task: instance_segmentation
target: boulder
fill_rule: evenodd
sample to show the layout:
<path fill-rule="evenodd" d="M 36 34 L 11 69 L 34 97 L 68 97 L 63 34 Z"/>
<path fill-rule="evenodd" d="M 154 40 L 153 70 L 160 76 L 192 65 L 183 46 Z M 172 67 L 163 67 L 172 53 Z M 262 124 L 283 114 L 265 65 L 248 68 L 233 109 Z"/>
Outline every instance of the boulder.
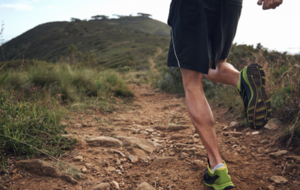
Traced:
<path fill-rule="evenodd" d="M 119 147 L 123 145 L 121 141 L 117 139 L 110 137 L 100 136 L 102 137 L 91 138 L 86 140 L 86 141 L 90 146 L 105 147 Z"/>

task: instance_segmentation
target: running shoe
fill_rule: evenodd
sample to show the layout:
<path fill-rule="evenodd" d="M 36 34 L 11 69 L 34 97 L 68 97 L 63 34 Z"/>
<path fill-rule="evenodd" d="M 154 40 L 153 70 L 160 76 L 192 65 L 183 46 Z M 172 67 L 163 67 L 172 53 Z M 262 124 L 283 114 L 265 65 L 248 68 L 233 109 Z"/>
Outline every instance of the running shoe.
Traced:
<path fill-rule="evenodd" d="M 252 129 L 259 129 L 263 128 L 270 118 L 271 107 L 271 103 L 266 93 L 265 88 L 265 74 L 261 66 L 253 63 L 241 70 L 240 74 L 240 78 L 238 86 L 238 90 L 243 100 L 245 111 L 247 114 L 247 119 L 248 123 Z"/>
<path fill-rule="evenodd" d="M 228 170 L 226 163 L 223 160 L 224 166 L 224 167 L 216 169 L 213 174 L 208 163 L 208 166 L 204 173 L 204 183 L 206 186 L 214 188 L 214 190 L 226 190 L 234 188 L 234 184 L 233 184 L 230 176 Z"/>

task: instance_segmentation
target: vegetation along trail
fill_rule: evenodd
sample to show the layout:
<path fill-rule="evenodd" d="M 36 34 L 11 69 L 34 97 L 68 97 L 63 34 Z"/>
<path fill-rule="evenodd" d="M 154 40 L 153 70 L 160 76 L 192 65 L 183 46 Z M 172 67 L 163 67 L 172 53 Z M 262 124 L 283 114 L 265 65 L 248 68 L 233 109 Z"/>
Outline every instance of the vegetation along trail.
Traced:
<path fill-rule="evenodd" d="M 4 186 L 22 190 L 41 189 L 45 190 L 52 189 L 98 190 L 103 189 L 128 189 L 133 190 L 158 189 L 195 190 L 210 189 L 202 183 L 202 174 L 206 167 L 206 153 L 199 137 L 192 125 L 185 106 L 185 99 L 171 94 L 162 93 L 158 90 L 153 91 L 149 85 L 145 84 L 138 86 L 134 84 L 129 87 L 136 93 L 133 102 L 124 110 L 111 113 L 96 113 L 92 114 L 73 112 L 69 115 L 71 119 L 62 121 L 62 125 L 67 125 L 68 136 L 78 140 L 76 149 L 65 153 L 56 160 L 24 160 L 16 163 L 13 158 L 10 162 L 13 166 L 12 177 L 3 182 Z M 257 132 L 249 128 L 239 127 L 238 123 L 223 119 L 228 110 L 213 105 L 217 135 L 222 155 L 227 163 L 236 188 L 240 190 L 272 189 L 293 190 L 298 190 L 300 185 L 299 176 L 299 165 L 295 164 L 300 162 L 300 156 L 293 156 L 292 150 L 283 150 L 279 147 L 272 146 L 272 137 L 280 123 L 273 118 L 269 123 L 269 129 L 265 128 Z"/>

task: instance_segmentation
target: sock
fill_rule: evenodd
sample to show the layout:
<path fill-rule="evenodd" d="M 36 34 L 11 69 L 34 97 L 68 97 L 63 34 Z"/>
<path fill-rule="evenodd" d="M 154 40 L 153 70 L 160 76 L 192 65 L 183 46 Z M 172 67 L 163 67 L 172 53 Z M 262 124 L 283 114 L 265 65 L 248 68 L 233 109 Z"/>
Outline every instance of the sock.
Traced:
<path fill-rule="evenodd" d="M 215 170 L 219 168 L 225 167 L 226 166 L 222 163 L 218 164 L 217 166 L 214 166 L 216 167 L 212 169 L 213 174 Z"/>

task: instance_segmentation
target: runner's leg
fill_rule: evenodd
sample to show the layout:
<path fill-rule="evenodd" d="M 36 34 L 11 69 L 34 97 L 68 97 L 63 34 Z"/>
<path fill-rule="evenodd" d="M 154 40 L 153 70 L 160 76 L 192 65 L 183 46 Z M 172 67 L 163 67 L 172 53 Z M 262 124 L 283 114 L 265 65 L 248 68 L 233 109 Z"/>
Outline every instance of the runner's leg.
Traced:
<path fill-rule="evenodd" d="M 239 78 L 239 71 L 234 68 L 231 64 L 226 62 L 226 59 L 222 60 L 220 60 L 216 67 L 216 69 L 210 69 L 209 72 L 205 77 L 213 82 L 218 82 L 224 84 L 228 84 L 236 87 L 238 86 Z"/>
<path fill-rule="evenodd" d="M 211 168 L 214 168 L 218 164 L 223 163 L 219 152 L 216 134 L 214 127 L 214 121 L 212 112 L 210 107 L 206 99 L 203 89 L 202 80 L 203 74 L 196 71 L 190 70 L 185 69 L 181 68 L 182 77 L 183 79 L 183 83 L 185 91 L 187 108 L 191 119 L 196 129 L 199 134 L 204 145 L 206 149 L 210 163 Z"/>

